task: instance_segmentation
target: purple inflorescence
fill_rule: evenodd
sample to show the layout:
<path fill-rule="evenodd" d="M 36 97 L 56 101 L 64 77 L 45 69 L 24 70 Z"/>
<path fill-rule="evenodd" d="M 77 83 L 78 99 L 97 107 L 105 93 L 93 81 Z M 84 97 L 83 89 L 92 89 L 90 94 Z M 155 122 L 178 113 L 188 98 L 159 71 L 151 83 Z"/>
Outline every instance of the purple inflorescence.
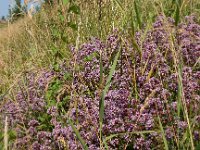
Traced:
<path fill-rule="evenodd" d="M 141 52 L 134 47 L 127 37 L 122 39 L 120 33 L 116 30 L 104 42 L 96 38 L 92 38 L 89 42 L 82 45 L 79 50 L 72 49 L 72 53 L 77 59 L 72 60 L 69 67 L 61 66 L 62 70 L 58 73 L 53 71 L 42 72 L 39 78 L 36 78 L 34 74 L 27 75 L 27 86 L 24 90 L 19 83 L 20 89 L 16 94 L 14 100 L 8 100 L 1 111 L 9 117 L 9 126 L 13 128 L 17 133 L 16 142 L 16 149 L 52 150 L 57 149 L 71 149 L 78 150 L 83 148 L 72 128 L 68 123 L 69 117 L 89 148 L 89 150 L 99 150 L 102 145 L 102 140 L 107 136 L 116 135 L 105 142 L 109 149 L 153 149 L 163 149 L 163 140 L 160 123 L 161 122 L 170 149 L 176 149 L 176 139 L 183 139 L 188 130 L 189 125 L 184 115 L 186 108 L 192 121 L 193 137 L 195 144 L 198 144 L 200 128 L 199 126 L 200 118 L 199 109 L 200 105 L 199 84 L 200 74 L 197 61 L 200 55 L 200 26 L 193 21 L 190 17 L 187 17 L 187 22 L 174 27 L 174 20 L 160 15 L 157 20 L 153 25 L 153 29 L 147 32 L 146 37 L 143 37 L 141 32 L 137 32 L 135 36 L 136 41 Z M 120 55 L 110 83 L 108 91 L 105 95 L 104 104 L 105 109 L 102 130 L 103 139 L 100 140 L 99 110 L 102 93 L 106 85 L 106 81 L 118 50 Z M 72 83 L 64 82 L 62 87 L 59 82 L 52 86 L 51 81 L 56 78 L 63 82 L 66 74 L 74 74 Z M 70 93 L 70 103 L 63 103 L 66 97 L 65 93 Z M 48 92 L 48 88 L 51 87 L 55 90 Z M 52 95 L 57 89 L 57 95 L 52 97 Z M 150 132 L 141 134 L 138 132 L 149 131 Z M 179 85 L 181 80 L 182 88 Z M 75 63 L 75 72 L 73 69 Z M 102 64 L 102 73 L 100 68 Z M 23 129 L 19 128 L 23 125 Z"/>
<path fill-rule="evenodd" d="M 98 149 L 100 144 L 98 137 L 99 124 L 98 120 L 99 104 L 101 94 L 97 88 L 101 86 L 100 79 L 100 56 L 102 56 L 103 72 L 103 78 L 105 81 L 111 66 L 113 55 L 117 53 L 121 49 L 121 55 L 116 69 L 110 84 L 110 88 L 105 98 L 105 115 L 103 127 L 103 135 L 107 136 L 119 133 L 127 133 L 127 135 L 114 138 L 108 142 L 110 149 L 121 148 L 128 143 L 133 146 L 133 149 L 149 149 L 161 142 L 160 136 L 155 136 L 150 134 L 146 137 L 130 135 L 128 133 L 136 131 L 142 131 L 155 130 L 159 128 L 157 118 L 160 117 L 165 130 L 167 139 L 173 140 L 177 136 L 181 137 L 184 135 L 177 132 L 186 132 L 188 126 L 187 122 L 178 117 L 176 113 L 178 108 L 177 104 L 179 87 L 178 79 L 178 75 L 174 67 L 174 57 L 179 62 L 183 61 L 182 75 L 183 91 L 188 110 L 198 110 L 199 102 L 199 84 L 198 80 L 199 76 L 199 71 L 192 68 L 199 59 L 199 38 L 192 35 L 199 36 L 199 25 L 195 24 L 180 24 L 177 31 L 174 26 L 174 20 L 170 18 L 165 20 L 163 16 L 160 16 L 154 25 L 154 29 L 148 32 L 145 40 L 141 44 L 141 33 L 136 33 L 136 40 L 142 49 L 142 55 L 136 52 L 129 42 L 124 42 L 120 41 L 119 35 L 115 30 L 114 34 L 108 37 L 105 43 L 99 42 L 99 39 L 92 40 L 91 43 L 85 44 L 79 51 L 78 58 L 80 54 L 82 59 L 78 59 L 78 63 L 83 69 L 78 72 L 76 81 L 77 87 L 83 87 L 76 90 L 80 98 L 76 99 L 78 102 L 77 110 L 71 109 L 70 117 L 76 122 L 78 119 L 77 127 L 89 146 L 92 145 L 93 149 Z M 75 137 L 69 138 L 68 145 L 74 147 L 78 148 L 82 145 L 76 142 Z M 175 41 L 174 46 L 171 42 L 172 35 L 175 37 Z M 98 49 L 92 48 L 98 45 Z M 71 128 L 69 134 L 73 134 Z M 87 56 L 92 56 L 89 60 Z M 130 56 L 134 53 L 134 57 Z M 88 49 L 84 50 L 86 46 Z M 182 57 L 177 58 L 178 55 Z M 177 130 L 179 127 L 180 131 Z"/>

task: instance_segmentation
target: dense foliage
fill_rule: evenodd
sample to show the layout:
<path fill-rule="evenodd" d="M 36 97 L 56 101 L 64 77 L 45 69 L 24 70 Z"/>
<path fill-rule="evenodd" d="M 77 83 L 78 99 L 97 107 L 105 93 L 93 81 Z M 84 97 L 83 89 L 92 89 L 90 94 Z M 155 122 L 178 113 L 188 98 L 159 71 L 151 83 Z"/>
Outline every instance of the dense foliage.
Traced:
<path fill-rule="evenodd" d="M 90 150 L 96 150 L 103 146 L 109 149 L 163 149 L 166 139 L 169 149 L 184 148 L 192 148 L 186 143 L 193 141 L 196 148 L 199 144 L 200 136 L 200 113 L 198 108 L 200 107 L 200 97 L 199 93 L 200 83 L 200 73 L 198 61 L 200 54 L 200 26 L 196 24 L 194 16 L 186 17 L 186 23 L 182 23 L 175 27 L 173 19 L 159 16 L 151 29 L 145 35 L 141 32 L 137 32 L 133 38 L 137 43 L 133 45 L 130 37 L 123 37 L 120 31 L 116 30 L 104 41 L 93 37 L 86 43 L 81 46 L 78 50 L 74 47 L 70 48 L 74 57 L 71 61 L 71 65 L 68 66 L 63 63 L 59 66 L 53 68 L 46 71 L 42 71 L 38 77 L 35 73 L 28 73 L 23 80 L 19 82 L 13 95 L 1 108 L 2 120 L 7 116 L 9 120 L 9 128 L 15 133 L 15 139 L 12 145 L 15 149 L 28 149 L 39 150 L 62 149 L 82 149 L 82 146 L 77 138 L 72 127 L 69 123 L 69 119 L 71 120 Z M 99 117 L 99 105 L 105 82 L 114 61 L 115 56 L 120 50 L 120 55 L 109 89 L 105 97 L 105 115 L 103 123 L 103 139 L 100 138 Z"/>

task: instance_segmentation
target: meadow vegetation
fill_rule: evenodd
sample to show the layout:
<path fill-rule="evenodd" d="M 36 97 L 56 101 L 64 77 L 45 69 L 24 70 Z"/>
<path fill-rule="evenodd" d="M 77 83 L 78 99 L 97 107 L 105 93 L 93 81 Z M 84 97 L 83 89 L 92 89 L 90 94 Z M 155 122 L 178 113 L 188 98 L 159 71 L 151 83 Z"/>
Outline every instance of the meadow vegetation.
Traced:
<path fill-rule="evenodd" d="M 32 17 L 26 16 L 0 29 L 0 146 L 6 150 L 10 149 L 23 150 L 64 150 L 81 149 L 98 150 L 122 149 L 133 150 L 164 149 L 168 150 L 175 149 L 200 149 L 200 89 L 200 24 L 200 0 L 194 0 L 85 0 L 64 0 L 52 5 L 44 4 L 39 12 Z"/>

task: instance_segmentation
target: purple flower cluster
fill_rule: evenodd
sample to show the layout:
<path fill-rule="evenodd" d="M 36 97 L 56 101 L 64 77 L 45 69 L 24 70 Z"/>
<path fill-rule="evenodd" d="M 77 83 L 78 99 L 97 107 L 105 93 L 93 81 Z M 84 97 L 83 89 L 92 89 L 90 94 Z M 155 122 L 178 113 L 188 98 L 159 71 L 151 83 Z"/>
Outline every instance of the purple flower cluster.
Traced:
<path fill-rule="evenodd" d="M 178 116 L 177 112 L 178 90 L 178 73 L 176 69 L 179 63 L 182 63 L 182 73 L 183 95 L 186 102 L 188 111 L 191 118 L 195 118 L 199 113 L 198 108 L 200 106 L 199 99 L 199 70 L 196 65 L 199 57 L 199 41 L 200 35 L 199 25 L 191 22 L 179 25 L 177 29 L 174 25 L 174 21 L 170 18 L 165 20 L 164 16 L 159 16 L 152 30 L 148 31 L 146 36 L 143 41 L 140 33 L 135 34 L 138 45 L 142 50 L 142 54 L 135 50 L 125 37 L 123 43 L 120 39 L 119 34 L 115 31 L 113 35 L 109 36 L 106 42 L 101 42 L 97 39 L 93 39 L 88 43 L 84 44 L 78 51 L 78 63 L 81 67 L 80 71 L 76 75 L 76 79 L 75 83 L 77 88 L 78 98 L 75 99 L 78 101 L 78 106 L 71 108 L 70 118 L 77 122 L 76 126 L 89 147 L 89 149 L 99 149 L 100 142 L 99 135 L 99 105 L 102 89 L 100 81 L 100 58 L 102 58 L 103 68 L 103 81 L 105 81 L 111 67 L 112 62 L 116 53 L 120 50 L 121 54 L 107 94 L 105 98 L 105 115 L 103 127 L 103 134 L 105 137 L 113 134 L 122 133 L 127 133 L 123 136 L 119 136 L 108 141 L 108 145 L 110 149 L 121 149 L 126 146 L 132 146 L 133 149 L 149 149 L 163 144 L 161 133 L 149 134 L 144 136 L 131 134 L 132 132 L 137 131 L 159 130 L 158 116 L 160 118 L 163 126 L 166 133 L 166 137 L 175 148 L 176 144 L 175 138 L 182 138 L 188 127 L 187 122 L 183 116 Z M 76 141 L 75 136 L 68 141 L 69 147 L 73 147 L 73 149 L 78 149 L 82 146 Z M 197 139 L 199 132 L 199 126 L 195 125 L 194 139 Z"/>
<path fill-rule="evenodd" d="M 141 53 L 134 48 L 128 37 L 121 37 L 120 33 L 116 30 L 104 42 L 96 38 L 92 38 L 88 43 L 83 44 L 77 52 L 73 48 L 72 52 L 77 58 L 77 62 L 71 61 L 71 64 L 76 63 L 76 70 L 73 82 L 74 87 L 69 88 L 72 84 L 64 79 L 65 73 L 72 74 L 72 65 L 68 67 L 61 66 L 62 70 L 59 72 L 42 72 L 38 79 L 33 73 L 26 76 L 25 85 L 23 88 L 24 83 L 19 83 L 19 88 L 13 99 L 8 101 L 1 109 L 3 116 L 7 115 L 9 119 L 9 126 L 17 132 L 17 136 L 15 144 L 16 149 L 52 150 L 57 149 L 72 149 L 77 150 L 82 149 L 81 144 L 77 138 L 71 126 L 67 123 L 68 117 L 73 121 L 74 125 L 86 143 L 90 150 L 98 150 L 102 144 L 102 139 L 100 139 L 99 116 L 99 104 L 108 75 L 117 52 L 121 52 L 110 84 L 110 87 L 105 97 L 105 107 L 102 134 L 104 139 L 111 135 L 117 135 L 105 142 L 109 149 L 132 149 L 136 150 L 143 149 L 163 149 L 163 142 L 159 120 L 161 121 L 170 149 L 177 149 L 176 139 L 183 139 L 188 129 L 188 124 L 184 116 L 184 110 L 182 102 L 185 100 L 188 114 L 192 123 L 194 144 L 198 144 L 200 128 L 199 124 L 200 120 L 200 97 L 199 93 L 200 83 L 200 74 L 199 67 L 197 62 L 200 55 L 200 26 L 193 21 L 190 17 L 187 17 L 188 22 L 175 27 L 173 19 L 159 16 L 157 20 L 153 25 L 153 29 L 147 32 L 147 35 L 143 36 L 141 32 L 137 32 L 135 38 Z M 181 98 L 181 104 L 179 104 L 179 78 L 178 70 L 181 62 L 181 80 L 183 87 L 183 94 Z M 70 94 L 72 88 L 74 93 L 70 98 L 70 103 L 65 105 L 60 108 L 60 104 L 66 97 L 66 93 Z M 51 87 L 54 91 L 48 92 L 49 87 L 55 78 L 64 83 L 58 91 L 57 89 L 60 85 L 60 81 Z M 47 98 L 57 90 L 57 95 L 49 98 Z M 102 78 L 100 71 L 101 61 L 102 63 Z M 139 134 L 140 131 L 145 131 L 150 133 Z M 52 99 L 60 98 L 55 103 Z M 66 111 L 64 114 L 63 109 Z"/>
<path fill-rule="evenodd" d="M 1 109 L 2 115 L 1 117 L 7 116 L 9 120 L 9 127 L 17 133 L 16 136 L 16 140 L 14 144 L 14 148 L 17 149 L 30 149 L 31 147 L 36 150 L 38 146 L 36 145 L 41 145 L 41 143 L 39 142 L 42 142 L 43 149 L 51 149 L 51 146 L 45 142 L 50 140 L 49 139 L 43 142 L 45 140 L 41 141 L 42 137 L 46 138 L 48 136 L 42 136 L 47 133 L 40 131 L 41 126 L 43 125 L 39 120 L 40 115 L 45 114 L 46 114 L 46 104 L 47 104 L 45 100 L 45 89 L 47 88 L 48 84 L 51 80 L 54 77 L 55 73 L 47 71 L 42 71 L 38 77 L 37 78 L 36 73 L 29 73 L 18 83 L 19 87 L 16 87 L 16 88 L 13 99 L 8 100 L 3 106 Z M 35 139 L 40 140 L 40 141 L 35 141 Z M 50 134 L 49 133 L 49 138 L 51 138 Z"/>

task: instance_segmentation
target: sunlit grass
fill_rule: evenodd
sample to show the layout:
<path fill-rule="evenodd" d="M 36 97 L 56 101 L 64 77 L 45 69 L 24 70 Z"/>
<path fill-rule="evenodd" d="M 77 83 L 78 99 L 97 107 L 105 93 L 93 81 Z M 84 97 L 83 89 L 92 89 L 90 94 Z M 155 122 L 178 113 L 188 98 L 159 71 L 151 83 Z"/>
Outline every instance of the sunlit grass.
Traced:
<path fill-rule="evenodd" d="M 12 91 L 20 78 L 24 76 L 27 72 L 36 71 L 46 68 L 57 68 L 59 64 L 65 60 L 67 65 L 71 65 L 70 62 L 75 60 L 73 68 L 73 78 L 77 69 L 76 61 L 77 55 L 72 55 L 70 49 L 73 44 L 77 53 L 81 45 L 86 42 L 92 37 L 98 37 L 102 40 L 105 40 L 109 34 L 113 32 L 114 29 L 118 29 L 123 35 L 120 40 L 126 45 L 126 40 L 130 42 L 135 50 L 140 53 L 142 59 L 142 47 L 144 46 L 137 43 L 136 32 L 142 33 L 140 43 L 143 43 L 147 36 L 149 30 L 151 30 L 156 17 L 162 15 L 165 20 L 169 17 L 174 18 L 176 26 L 184 20 L 185 16 L 193 14 L 197 16 L 197 24 L 200 20 L 200 14 L 199 10 L 200 6 L 200 1 L 196 0 L 191 1 L 187 0 L 168 1 L 164 0 L 141 0 L 143 1 L 135 0 L 110 0 L 112 1 L 104 0 L 100 8 L 99 2 L 93 1 L 76 1 L 76 6 L 64 0 L 64 4 L 53 6 L 51 10 L 50 7 L 46 5 L 43 6 L 40 12 L 31 18 L 25 17 L 13 23 L 9 23 L 5 25 L 0 25 L 0 96 L 12 95 Z M 175 144 L 180 150 L 186 139 L 190 142 L 184 147 L 195 149 L 193 137 L 192 119 L 187 108 L 183 91 L 182 74 L 182 64 L 181 57 L 176 51 L 178 46 L 174 38 L 176 30 L 171 33 L 171 50 L 173 62 L 172 67 L 170 71 L 178 74 L 177 80 L 178 82 L 177 105 L 177 118 L 183 117 L 187 122 L 188 126 L 187 131 L 184 135 L 184 139 L 179 139 L 179 136 L 175 135 L 176 140 Z M 100 145 L 102 149 L 108 149 L 107 141 L 122 134 L 144 134 L 156 131 L 145 131 L 130 133 L 123 133 L 115 134 L 105 137 L 102 133 L 104 114 L 104 105 L 105 96 L 109 90 L 118 60 L 120 57 L 120 48 L 115 57 L 106 81 L 104 86 L 102 57 L 100 53 L 100 91 L 102 95 L 99 108 L 99 126 L 100 124 L 99 135 Z M 159 115 L 158 116 L 158 128 L 157 132 L 161 133 L 164 146 L 163 149 L 168 150 L 170 146 L 166 138 L 165 127 Z M 75 127 L 74 123 L 70 121 L 70 124 L 77 137 L 84 149 L 88 149 L 87 145 L 79 132 Z M 138 90 L 136 85 L 135 70 L 131 70 L 133 75 L 133 91 L 137 100 L 139 96 Z M 145 99 L 144 104 L 140 111 L 140 116 L 144 110 L 149 104 L 149 98 L 154 94 L 154 91 Z M 146 81 L 147 83 L 154 73 L 154 65 L 152 67 L 148 73 Z M 6 124 L 5 131 L 4 146 L 8 148 L 7 126 Z M 141 72 L 143 76 L 149 63 L 147 60 L 142 67 Z M 73 81 L 71 85 L 71 95 L 75 95 Z M 167 24 L 165 30 L 171 32 L 170 28 Z M 130 57 L 134 58 L 136 52 L 132 52 Z M 194 67 L 198 66 L 199 62 L 196 62 Z M 179 129 L 176 130 L 179 134 Z"/>

